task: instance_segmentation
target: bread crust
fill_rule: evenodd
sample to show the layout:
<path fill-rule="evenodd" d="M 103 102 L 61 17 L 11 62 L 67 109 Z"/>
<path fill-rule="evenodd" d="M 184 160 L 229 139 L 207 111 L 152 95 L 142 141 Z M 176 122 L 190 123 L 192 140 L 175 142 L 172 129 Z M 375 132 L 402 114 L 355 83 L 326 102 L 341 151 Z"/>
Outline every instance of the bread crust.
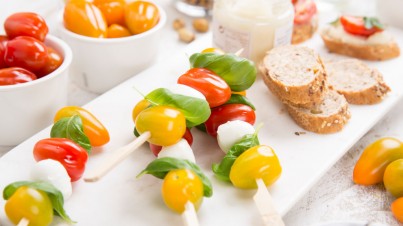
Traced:
<path fill-rule="evenodd" d="M 303 42 L 311 38 L 316 31 L 318 27 L 318 17 L 315 15 L 311 20 L 309 23 L 301 24 L 294 24 L 293 29 L 292 41 L 290 42 L 293 44 L 298 44 Z"/>
<path fill-rule="evenodd" d="M 327 35 L 322 33 L 321 36 L 326 46 L 330 52 L 336 53 L 353 57 L 366 60 L 377 61 L 381 61 L 390 59 L 398 57 L 400 54 L 400 50 L 396 42 L 392 42 L 384 45 L 379 44 L 375 45 L 356 45 L 342 42 L 338 40 L 332 38 Z"/>
<path fill-rule="evenodd" d="M 341 95 L 336 93 L 335 95 L 339 95 L 339 98 L 342 98 L 341 103 L 338 107 L 337 111 L 331 115 L 327 115 L 315 114 L 313 110 L 309 111 L 303 110 L 305 109 L 285 104 L 287 110 L 289 114 L 297 124 L 305 130 L 321 134 L 325 134 L 334 133 L 342 130 L 345 124 L 347 123 L 351 116 L 349 109 L 348 104 L 345 98 Z M 329 90 L 329 92 L 335 92 L 330 90 Z"/>

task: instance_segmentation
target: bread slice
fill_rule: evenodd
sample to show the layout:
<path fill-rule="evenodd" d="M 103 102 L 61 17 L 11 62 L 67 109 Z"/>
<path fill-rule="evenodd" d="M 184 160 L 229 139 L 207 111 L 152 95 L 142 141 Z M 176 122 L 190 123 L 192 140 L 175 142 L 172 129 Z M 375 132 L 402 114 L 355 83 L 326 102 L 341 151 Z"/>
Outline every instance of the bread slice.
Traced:
<path fill-rule="evenodd" d="M 369 68 L 367 65 L 360 61 L 355 59 L 347 59 L 335 62 L 326 63 L 328 85 L 341 94 L 343 94 L 349 103 L 358 105 L 375 104 L 381 102 L 390 89 L 383 80 L 383 77 L 378 70 Z"/>
<path fill-rule="evenodd" d="M 381 61 L 386 60 L 400 56 L 400 51 L 399 47 L 395 41 L 388 38 L 386 43 L 382 42 L 378 42 L 372 43 L 363 41 L 362 43 L 350 42 L 351 38 L 342 39 L 333 35 L 334 30 L 333 25 L 329 25 L 321 30 L 321 36 L 323 40 L 325 45 L 328 49 L 331 52 L 349 56 L 356 58 L 367 60 L 377 61 Z M 340 29 L 336 29 L 340 32 L 344 32 Z M 350 37 L 351 35 L 346 34 Z M 345 36 L 345 34 L 340 34 Z"/>
<path fill-rule="evenodd" d="M 326 89 L 326 76 L 324 67 L 321 59 L 318 54 L 311 49 L 306 47 L 289 45 L 287 46 L 277 47 L 268 52 L 264 58 L 260 68 L 264 81 L 273 94 L 283 102 L 287 104 L 302 107 L 311 107 L 316 103 L 321 101 L 322 95 Z"/>
<path fill-rule="evenodd" d="M 304 129 L 313 132 L 323 134 L 333 133 L 342 130 L 344 126 L 348 121 L 351 116 L 349 110 L 348 104 L 344 96 L 339 94 L 335 91 L 329 89 L 325 94 L 323 100 L 311 108 L 309 109 L 304 108 L 300 108 L 290 105 L 285 105 L 290 115 L 296 123 Z"/>
<path fill-rule="evenodd" d="M 298 44 L 303 42 L 311 38 L 316 31 L 318 27 L 318 17 L 316 16 L 314 16 L 309 23 L 301 24 L 294 24 L 293 28 L 292 43 L 293 44 Z"/>

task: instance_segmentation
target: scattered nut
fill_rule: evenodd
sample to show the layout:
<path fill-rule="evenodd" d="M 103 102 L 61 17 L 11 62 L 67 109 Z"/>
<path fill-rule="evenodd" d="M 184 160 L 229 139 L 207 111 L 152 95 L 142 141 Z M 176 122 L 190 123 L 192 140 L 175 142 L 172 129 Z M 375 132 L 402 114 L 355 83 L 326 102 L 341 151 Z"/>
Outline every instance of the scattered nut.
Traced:
<path fill-rule="evenodd" d="M 209 23 L 207 19 L 203 18 L 196 18 L 198 19 L 194 19 L 192 23 L 193 27 L 197 32 L 201 32 L 203 33 L 208 31 L 209 29 Z"/>
<path fill-rule="evenodd" d="M 182 18 L 178 18 L 174 20 L 173 23 L 173 28 L 176 30 L 178 30 L 185 27 L 185 22 Z"/>
<path fill-rule="evenodd" d="M 195 34 L 191 31 L 185 28 L 182 28 L 178 30 L 179 38 L 182 41 L 188 43 L 192 42 L 195 38 Z"/>

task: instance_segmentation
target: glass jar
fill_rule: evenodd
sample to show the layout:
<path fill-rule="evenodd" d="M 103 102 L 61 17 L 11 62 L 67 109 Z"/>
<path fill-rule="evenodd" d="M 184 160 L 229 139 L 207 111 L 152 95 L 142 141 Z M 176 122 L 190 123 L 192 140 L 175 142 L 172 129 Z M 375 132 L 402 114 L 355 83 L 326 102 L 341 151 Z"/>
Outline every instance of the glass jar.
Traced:
<path fill-rule="evenodd" d="M 274 47 L 291 43 L 294 14 L 294 9 L 290 0 L 215 0 L 213 10 L 213 45 L 225 51 L 234 53 L 243 48 L 241 56 L 252 60 L 256 63 L 260 63 L 266 52 Z"/>
<path fill-rule="evenodd" d="M 175 4 L 176 4 L 176 9 L 182 13 L 193 17 L 201 17 L 210 16 L 212 8 L 213 8 L 213 0 L 177 0 Z"/>

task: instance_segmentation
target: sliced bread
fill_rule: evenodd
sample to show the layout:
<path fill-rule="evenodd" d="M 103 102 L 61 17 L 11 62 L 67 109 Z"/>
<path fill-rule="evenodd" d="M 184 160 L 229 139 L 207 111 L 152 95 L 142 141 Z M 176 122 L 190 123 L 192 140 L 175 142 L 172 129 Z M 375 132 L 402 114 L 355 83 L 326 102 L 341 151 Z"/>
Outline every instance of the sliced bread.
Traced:
<path fill-rule="evenodd" d="M 349 110 L 348 104 L 344 96 L 339 94 L 335 91 L 329 89 L 324 95 L 323 100 L 320 102 L 316 103 L 316 105 L 308 109 L 306 108 L 301 108 L 290 105 L 285 105 L 290 115 L 296 123 L 304 129 L 313 132 L 317 133 L 324 134 L 332 133 L 340 131 L 348 121 L 351 116 Z"/>
<path fill-rule="evenodd" d="M 373 104 L 381 102 L 386 94 L 391 90 L 385 83 L 381 74 L 378 70 L 369 68 L 366 64 L 358 60 L 352 59 L 346 59 L 340 61 L 327 63 L 326 68 L 328 77 L 327 78 L 328 85 L 341 94 L 343 94 L 349 103 L 358 105 Z"/>
<path fill-rule="evenodd" d="M 321 102 L 322 95 L 326 89 L 326 73 L 321 59 L 315 51 L 309 48 L 300 46 L 293 46 L 289 45 L 275 48 L 268 52 L 264 58 L 260 67 L 262 76 L 265 83 L 274 95 L 284 103 L 291 105 L 310 108 L 316 103 Z"/>
<path fill-rule="evenodd" d="M 315 16 L 307 23 L 301 24 L 294 24 L 293 28 L 292 43 L 293 44 L 298 44 L 303 42 L 311 38 L 316 31 L 318 27 L 318 18 L 319 17 Z"/>

